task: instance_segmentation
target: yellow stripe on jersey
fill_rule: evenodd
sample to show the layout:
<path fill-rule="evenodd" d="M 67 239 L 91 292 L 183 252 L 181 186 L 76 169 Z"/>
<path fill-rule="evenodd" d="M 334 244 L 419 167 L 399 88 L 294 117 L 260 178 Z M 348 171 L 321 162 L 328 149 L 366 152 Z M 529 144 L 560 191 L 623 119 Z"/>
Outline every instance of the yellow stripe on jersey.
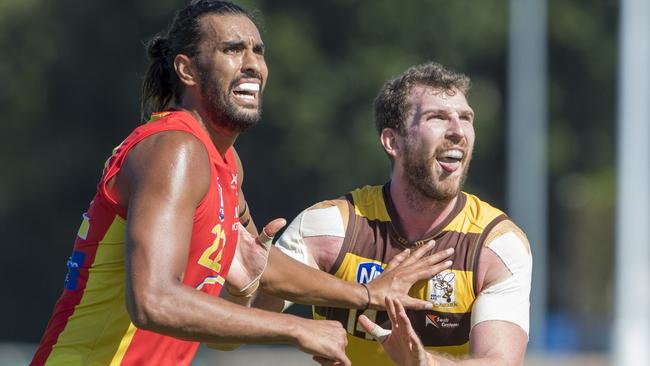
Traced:
<path fill-rule="evenodd" d="M 131 322 L 128 328 L 121 340 L 116 353 L 115 353 L 113 358 L 110 363 L 110 366 L 118 366 L 120 365 L 133 338 L 137 329 Z"/>
<path fill-rule="evenodd" d="M 351 192 L 354 202 L 355 210 L 355 214 L 359 216 L 365 217 L 369 220 L 390 221 L 390 218 L 383 200 L 382 186 L 366 186 Z"/>
<path fill-rule="evenodd" d="M 125 308 L 124 255 L 124 247 L 126 223 L 124 219 L 116 216 L 104 237 L 99 243 L 93 264 L 89 271 L 88 281 L 81 300 L 70 317 L 64 329 L 59 336 L 45 365 L 107 365 L 112 361 L 117 351 L 116 347 L 122 343 L 118 340 L 123 338 L 131 325 L 130 318 Z"/>
<path fill-rule="evenodd" d="M 205 278 L 196 288 L 197 290 L 201 290 L 205 285 L 212 285 L 216 283 L 221 284 L 219 285 L 224 285 L 225 281 L 224 277 L 218 276 L 213 276 Z"/>
<path fill-rule="evenodd" d="M 86 212 L 82 216 L 82 222 L 78 231 L 77 236 L 85 240 L 87 237 L 89 231 L 90 225 L 90 220 Z"/>
<path fill-rule="evenodd" d="M 496 218 L 504 213 L 486 203 L 481 201 L 475 196 L 470 194 L 466 194 L 467 200 L 462 210 L 461 214 L 456 215 L 454 219 L 442 230 L 445 231 L 453 231 L 463 233 L 470 233 L 481 234 L 487 225 Z"/>

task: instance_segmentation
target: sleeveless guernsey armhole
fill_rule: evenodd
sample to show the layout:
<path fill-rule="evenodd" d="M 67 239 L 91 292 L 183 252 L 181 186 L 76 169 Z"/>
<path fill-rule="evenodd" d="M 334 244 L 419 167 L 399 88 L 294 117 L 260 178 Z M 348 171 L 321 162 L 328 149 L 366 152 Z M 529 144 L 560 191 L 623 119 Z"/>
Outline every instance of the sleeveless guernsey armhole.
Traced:
<path fill-rule="evenodd" d="M 231 167 L 232 167 L 234 163 L 235 167 L 236 167 L 236 160 L 233 147 L 229 147 L 226 153 L 222 159 L 226 166 Z"/>
<path fill-rule="evenodd" d="M 345 203 L 345 205 L 338 205 L 342 218 L 345 229 L 345 236 L 340 250 L 334 263 L 330 269 L 329 273 L 333 275 L 337 272 L 344 260 L 346 253 L 351 252 L 354 247 L 354 243 L 357 235 L 357 217 L 354 213 L 354 208 L 353 199 L 351 194 L 347 194 L 343 197 L 339 199 Z M 347 213 L 343 211 L 347 209 Z"/>
<path fill-rule="evenodd" d="M 473 257 L 472 269 L 474 274 L 473 279 L 473 291 L 476 298 L 480 294 L 477 293 L 478 269 L 479 261 L 482 250 L 483 250 L 484 244 L 492 229 L 500 223 L 508 219 L 508 215 L 502 214 L 492 220 L 485 228 L 481 234 L 478 238 L 476 243 L 473 249 L 475 252 L 472 257 Z"/>
<path fill-rule="evenodd" d="M 195 210 L 195 216 L 194 220 L 197 221 L 201 219 L 206 213 L 209 209 L 214 209 L 207 206 L 207 202 L 209 193 L 209 189 L 207 189 L 205 193 L 201 199 L 198 203 Z M 208 161 L 210 161 L 210 148 L 202 139 L 188 131 L 183 131 L 190 134 L 193 138 L 198 139 L 202 146 L 203 146 L 204 150 L 208 157 Z M 208 168 L 210 176 L 210 182 L 214 179 L 213 175 L 216 167 L 213 167 L 211 162 L 209 162 Z M 231 161 L 234 161 L 234 157 L 232 154 L 232 148 L 229 148 L 226 153 L 227 157 L 230 153 Z M 220 182 L 219 185 L 224 186 L 231 182 Z M 222 163 L 224 160 L 222 157 L 221 159 Z M 227 168 L 230 165 L 225 164 Z M 237 222 L 239 219 L 237 216 Z"/>
<path fill-rule="evenodd" d="M 215 147 L 212 155 L 210 152 L 211 148 L 207 146 L 205 141 L 202 140 L 196 136 L 193 137 L 197 138 L 201 142 L 205 150 L 209 157 L 214 154 L 215 152 L 220 162 L 216 164 L 222 164 L 232 172 L 231 165 L 227 161 L 231 161 L 233 165 L 235 161 L 233 150 L 232 147 L 227 150 L 225 155 L 226 159 L 220 156 L 218 152 Z M 208 190 L 202 198 L 197 205 L 195 212 L 195 220 L 199 219 L 205 214 L 207 210 L 215 208 L 207 207 L 206 203 L 208 196 Z M 230 182 L 219 182 L 218 184 L 221 189 L 232 183 Z M 213 174 L 215 171 L 211 165 L 210 170 L 210 181 L 214 180 Z M 237 176 L 235 167 L 235 171 L 233 179 L 235 179 L 236 184 L 238 184 Z M 237 216 L 235 221 L 239 222 L 239 217 Z"/>
<path fill-rule="evenodd" d="M 204 141 L 194 134 L 193 129 L 183 124 L 177 125 L 165 125 L 158 129 L 152 128 L 148 130 L 135 132 L 114 149 L 113 153 L 109 158 L 106 164 L 104 173 L 100 181 L 98 188 L 99 193 L 112 205 L 118 214 L 125 220 L 127 215 L 128 210 L 120 205 L 114 197 L 112 190 L 108 189 L 107 184 L 112 179 L 120 172 L 128 154 L 133 148 L 146 139 L 154 135 L 165 132 L 183 132 L 191 136 L 200 142 L 204 149 L 205 153 L 209 155 L 209 150 Z M 203 206 L 207 196 L 207 191 L 197 206 L 197 212 L 206 210 Z M 140 128 L 147 126 L 146 124 L 139 127 Z"/>

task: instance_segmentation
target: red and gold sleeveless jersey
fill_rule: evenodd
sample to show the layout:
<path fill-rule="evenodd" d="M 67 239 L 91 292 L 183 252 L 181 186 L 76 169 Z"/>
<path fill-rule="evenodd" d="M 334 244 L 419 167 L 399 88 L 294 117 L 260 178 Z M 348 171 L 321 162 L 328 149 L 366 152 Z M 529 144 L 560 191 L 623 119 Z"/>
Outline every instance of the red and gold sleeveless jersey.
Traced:
<path fill-rule="evenodd" d="M 187 112 L 173 110 L 154 114 L 149 122 L 137 128 L 116 148 L 106 163 L 95 196 L 83 218 L 71 255 L 67 262 L 68 271 L 62 296 L 59 298 L 31 365 L 188 365 L 195 354 L 199 344 L 137 329 L 130 320 L 125 303 L 125 236 L 127 209 L 120 207 L 105 186 L 119 171 L 130 149 L 145 138 L 164 131 L 184 131 L 193 135 L 203 143 L 209 156 L 211 183 L 207 193 L 195 210 L 191 239 L 183 283 L 200 291 L 218 296 L 231 264 L 237 241 L 236 229 L 238 198 L 237 161 L 231 147 L 223 158 L 217 151 L 203 127 Z"/>
<path fill-rule="evenodd" d="M 314 208 L 336 205 L 339 209 L 345 225 L 345 236 L 342 247 L 330 273 L 343 280 L 360 283 L 368 283 L 382 272 L 393 257 L 405 249 L 420 246 L 433 239 L 437 242 L 431 254 L 451 247 L 455 249 L 451 268 L 440 273 L 429 280 L 416 283 L 409 292 L 410 296 L 431 302 L 434 308 L 429 311 L 407 311 L 413 327 L 427 350 L 455 355 L 469 354 L 469 338 L 472 306 L 477 296 L 475 272 L 483 244 L 491 228 L 508 218 L 505 214 L 474 196 L 461 192 L 452 211 L 445 220 L 424 237 L 416 242 L 410 242 L 402 236 L 397 214 L 391 202 L 388 184 L 384 186 L 368 186 L 354 191 L 341 199 L 321 203 Z M 314 307 L 313 314 L 315 319 L 338 320 L 348 332 L 348 344 L 346 352 L 353 365 L 366 365 L 381 366 L 394 364 L 384 352 L 380 344 L 374 341 L 358 322 L 361 310 L 321 307 Z M 365 310 L 364 315 L 385 328 L 390 328 L 390 321 L 385 311 Z"/>

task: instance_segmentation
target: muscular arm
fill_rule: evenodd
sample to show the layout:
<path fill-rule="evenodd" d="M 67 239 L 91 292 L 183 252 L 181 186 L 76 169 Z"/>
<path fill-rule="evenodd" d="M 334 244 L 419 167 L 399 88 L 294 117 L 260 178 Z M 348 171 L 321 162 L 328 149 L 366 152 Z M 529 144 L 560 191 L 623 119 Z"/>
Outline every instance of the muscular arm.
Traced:
<path fill-rule="evenodd" d="M 456 365 L 460 366 L 487 365 L 522 365 L 527 343 L 529 295 L 532 264 L 527 240 L 521 231 L 511 222 L 507 221 L 496 226 L 486 240 L 486 248 L 483 249 L 479 263 L 477 284 L 481 293 L 475 302 L 472 311 L 472 328 L 470 334 L 470 356 L 465 359 L 452 359 L 447 356 L 425 351 L 406 314 L 398 301 L 387 298 L 386 302 L 394 305 L 388 311 L 393 327 L 393 332 L 382 344 L 388 355 L 400 366 L 419 366 L 426 365 L 445 366 Z M 368 332 L 379 339 L 386 332 L 363 315 L 359 321 Z"/>
<path fill-rule="evenodd" d="M 443 262 L 452 252 L 441 252 L 431 256 L 424 257 L 425 253 L 432 249 L 432 244 L 424 246 L 411 254 L 407 251 L 396 257 L 389 264 L 383 274 L 367 285 L 368 291 L 362 285 L 352 282 L 343 281 L 328 273 L 332 267 L 341 249 L 345 233 L 342 216 L 338 207 L 331 205 L 313 209 L 309 209 L 300 214 L 290 225 L 279 240 L 278 245 L 282 250 L 275 248 L 271 251 L 268 268 L 264 273 L 261 283 L 265 293 L 257 297 L 255 306 L 278 311 L 282 309 L 284 302 L 273 298 L 271 295 L 299 303 L 344 308 L 365 308 L 367 304 L 371 309 L 385 309 L 384 297 L 388 295 L 400 298 L 407 307 L 415 309 L 427 309 L 432 305 L 428 302 L 407 297 L 408 291 L 416 281 L 429 278 L 449 266 L 451 262 Z M 368 305 L 368 294 L 370 294 L 370 302 Z"/>
<path fill-rule="evenodd" d="M 309 266 L 297 261 L 283 253 L 278 248 L 272 248 L 269 257 L 269 264 L 262 278 L 261 286 L 267 295 L 271 294 L 276 297 L 303 304 L 318 305 L 349 308 L 364 308 L 368 301 L 368 296 L 364 287 L 358 284 L 341 280 L 316 268 Z M 274 306 L 269 310 L 281 311 L 284 301 L 274 301 Z M 261 299 L 256 301 L 256 305 L 261 304 Z M 271 301 L 267 297 L 266 301 Z"/>
<path fill-rule="evenodd" d="M 128 208 L 126 243 L 126 298 L 127 308 L 132 321 L 139 328 L 183 339 L 215 343 L 227 342 L 248 343 L 253 342 L 262 343 L 277 342 L 297 344 L 305 350 L 306 343 L 298 340 L 305 335 L 303 327 L 309 326 L 300 319 L 285 315 L 244 308 L 196 290 L 181 283 L 187 260 L 195 208 L 207 191 L 209 183 L 209 163 L 206 151 L 200 142 L 190 135 L 182 132 L 163 132 L 147 138 L 131 150 L 113 186 L 120 204 Z M 323 328 L 325 337 L 329 333 Z"/>
<path fill-rule="evenodd" d="M 430 354 L 431 359 L 435 359 L 435 366 L 456 365 L 460 366 L 487 365 L 522 365 L 528 340 L 527 332 L 519 325 L 509 321 L 494 319 L 483 321 L 473 326 L 470 335 L 470 358 L 465 360 L 457 360 L 447 359 L 443 356 Z M 480 265 L 487 266 L 485 276 L 485 283 L 483 287 L 487 289 L 493 285 L 505 280 L 511 275 L 506 267 L 500 259 L 492 250 L 485 248 Z M 486 306 L 478 301 L 482 300 L 479 295 L 474 311 L 482 311 L 477 306 Z M 505 311 L 516 311 L 512 308 Z"/>
<path fill-rule="evenodd" d="M 532 266 L 529 244 L 526 237 L 520 229 L 510 221 L 506 220 L 500 223 L 492 229 L 487 238 L 479 260 L 477 284 L 479 295 L 473 306 L 472 329 L 470 335 L 470 351 L 471 359 L 459 361 L 446 360 L 436 356 L 436 365 L 522 365 L 528 340 L 529 297 Z"/>

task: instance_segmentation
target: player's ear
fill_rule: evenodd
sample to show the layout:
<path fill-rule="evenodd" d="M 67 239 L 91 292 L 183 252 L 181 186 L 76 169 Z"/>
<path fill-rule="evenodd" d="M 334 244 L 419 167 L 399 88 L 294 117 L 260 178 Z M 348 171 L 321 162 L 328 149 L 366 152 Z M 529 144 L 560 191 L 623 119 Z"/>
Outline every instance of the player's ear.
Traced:
<path fill-rule="evenodd" d="M 173 65 L 176 72 L 181 82 L 186 86 L 193 86 L 197 85 L 198 79 L 198 73 L 194 65 L 192 60 L 187 56 L 182 54 L 178 54 L 174 59 Z"/>
<path fill-rule="evenodd" d="M 380 140 L 383 147 L 387 154 L 393 158 L 393 159 L 400 155 L 402 151 L 402 137 L 394 129 L 390 128 L 384 128 L 381 132 L 380 136 Z"/>

